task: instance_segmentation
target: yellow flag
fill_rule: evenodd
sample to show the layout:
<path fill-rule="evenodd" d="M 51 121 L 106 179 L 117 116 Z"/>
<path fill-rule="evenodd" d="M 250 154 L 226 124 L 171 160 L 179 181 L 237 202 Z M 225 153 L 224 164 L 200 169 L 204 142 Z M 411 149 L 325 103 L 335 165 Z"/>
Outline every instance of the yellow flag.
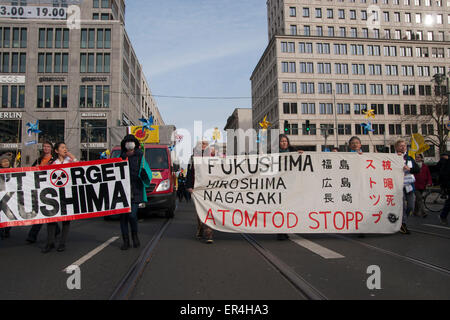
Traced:
<path fill-rule="evenodd" d="M 15 159 L 15 163 L 14 166 L 17 167 L 20 165 L 21 155 L 21 154 L 19 151 Z"/>
<path fill-rule="evenodd" d="M 141 142 L 139 143 L 150 144 L 156 144 L 160 142 L 159 131 L 159 126 L 153 125 L 155 126 L 150 126 L 155 130 L 149 131 L 151 130 L 146 130 L 142 133 L 142 126 L 138 126 L 130 127 L 130 133 L 135 136 Z"/>
<path fill-rule="evenodd" d="M 431 149 L 429 145 L 425 143 L 425 141 L 424 137 L 420 134 L 417 133 L 412 135 L 411 144 L 411 148 L 408 155 L 415 159 L 415 155 L 423 153 L 429 149 Z"/>

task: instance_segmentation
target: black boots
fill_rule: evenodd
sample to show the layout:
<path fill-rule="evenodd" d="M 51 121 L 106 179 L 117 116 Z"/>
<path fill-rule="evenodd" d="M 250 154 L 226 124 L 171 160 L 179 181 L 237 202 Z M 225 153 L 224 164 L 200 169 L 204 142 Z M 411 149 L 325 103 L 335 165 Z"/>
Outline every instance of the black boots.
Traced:
<path fill-rule="evenodd" d="M 132 233 L 132 237 L 133 245 L 134 248 L 138 248 L 140 247 L 140 243 L 139 239 L 137 235 L 137 233 Z"/>
<path fill-rule="evenodd" d="M 130 241 L 128 233 L 127 235 L 122 235 L 123 239 L 123 244 L 121 248 L 121 250 L 128 250 L 130 247 Z"/>
<path fill-rule="evenodd" d="M 42 249 L 42 253 L 44 254 L 48 253 L 54 249 L 55 247 L 55 245 L 53 244 L 48 244 Z"/>

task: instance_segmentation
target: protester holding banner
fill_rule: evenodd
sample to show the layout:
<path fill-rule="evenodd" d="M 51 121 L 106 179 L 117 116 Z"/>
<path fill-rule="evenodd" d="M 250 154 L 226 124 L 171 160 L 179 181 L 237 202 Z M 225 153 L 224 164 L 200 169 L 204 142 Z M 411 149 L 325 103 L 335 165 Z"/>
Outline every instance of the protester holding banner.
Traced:
<path fill-rule="evenodd" d="M 424 158 L 422 154 L 416 154 L 416 162 L 420 169 L 420 172 L 414 175 L 416 181 L 415 184 L 415 204 L 414 215 L 424 217 L 428 216 L 424 209 L 423 193 L 427 187 L 432 187 L 432 179 L 430 171 L 428 167 L 424 162 Z"/>
<path fill-rule="evenodd" d="M 415 179 L 414 174 L 420 173 L 420 169 L 415 161 L 412 157 L 408 155 L 406 141 L 403 139 L 399 139 L 395 144 L 395 149 L 398 155 L 403 157 L 405 164 L 403 168 L 404 174 L 404 187 L 403 191 L 404 195 L 403 200 L 404 205 L 403 216 L 403 222 L 400 231 L 403 234 L 411 234 L 407 227 L 407 220 L 409 215 L 414 211 L 415 199 L 415 186 L 414 188 Z"/>
<path fill-rule="evenodd" d="M 47 141 L 43 143 L 43 149 L 39 158 L 33 163 L 32 167 L 39 166 L 44 166 L 48 165 L 51 161 L 53 157 L 53 153 L 52 152 L 53 148 L 53 144 L 51 142 Z M 42 227 L 42 224 L 38 224 L 32 226 L 29 233 L 27 238 L 26 241 L 31 244 L 36 242 L 37 241 L 37 237 Z M 58 225 L 57 224 L 56 235 L 60 234 L 60 229 Z"/>
<path fill-rule="evenodd" d="M 0 169 L 6 169 L 11 168 L 11 158 L 6 154 L 5 154 L 0 157 Z M 11 228 L 10 227 L 8 228 L 0 229 L 0 237 L 2 240 L 10 237 L 10 232 Z"/>
<path fill-rule="evenodd" d="M 140 147 L 139 140 L 133 135 L 127 135 L 121 143 L 121 158 L 129 161 L 129 167 L 131 187 L 131 213 L 126 213 L 121 215 L 120 222 L 121 231 L 123 240 L 123 244 L 120 250 L 128 250 L 130 247 L 129 229 L 128 224 L 130 224 L 133 244 L 134 249 L 140 247 L 140 242 L 138 236 L 138 224 L 137 215 L 140 203 L 147 201 L 145 187 L 150 185 L 152 175 L 143 153 L 139 148 Z"/>
<path fill-rule="evenodd" d="M 207 140 L 202 140 L 204 141 L 198 143 L 196 147 L 194 148 L 190 163 L 188 167 L 188 170 L 186 178 L 186 188 L 189 193 L 192 194 L 194 189 L 195 183 L 195 167 L 193 157 L 202 157 L 213 156 L 216 154 L 212 154 L 211 151 L 216 151 L 213 149 L 209 149 L 209 144 Z M 205 237 L 208 244 L 213 244 L 213 230 L 201 221 L 199 217 L 197 217 L 197 231 L 196 235 L 197 239 L 201 239 L 201 238 Z"/>
<path fill-rule="evenodd" d="M 67 150 L 66 144 L 64 142 L 60 142 L 54 145 L 53 152 L 53 159 L 48 163 L 51 165 L 57 165 L 71 163 L 79 161 Z M 49 223 L 47 226 L 48 235 L 47 244 L 42 251 L 43 253 L 47 253 L 55 248 L 56 235 L 58 226 L 57 223 Z M 65 251 L 65 245 L 68 235 L 70 228 L 70 221 L 62 221 L 62 232 L 59 245 L 56 251 L 61 252 Z"/>
<path fill-rule="evenodd" d="M 356 136 L 353 136 L 349 141 L 350 152 L 356 152 L 359 154 L 363 154 L 362 149 L 362 144 L 360 138 Z"/>
<path fill-rule="evenodd" d="M 291 146 L 290 141 L 287 135 L 281 134 L 279 137 L 279 152 L 282 153 L 293 152 L 295 151 L 293 147 Z M 277 234 L 277 240 L 283 241 L 285 240 L 289 240 L 289 235 L 287 234 Z"/>

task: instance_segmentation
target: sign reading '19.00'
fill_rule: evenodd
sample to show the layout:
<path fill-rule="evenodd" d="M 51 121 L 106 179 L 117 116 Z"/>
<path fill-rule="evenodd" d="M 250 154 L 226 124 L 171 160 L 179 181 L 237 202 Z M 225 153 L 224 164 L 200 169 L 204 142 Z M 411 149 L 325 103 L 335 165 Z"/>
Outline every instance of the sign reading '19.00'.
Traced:
<path fill-rule="evenodd" d="M 40 19 L 50 19 L 48 18 L 57 19 L 67 19 L 67 8 L 61 7 L 53 7 L 31 6 L 0 6 L 0 18 L 17 18 Z"/>

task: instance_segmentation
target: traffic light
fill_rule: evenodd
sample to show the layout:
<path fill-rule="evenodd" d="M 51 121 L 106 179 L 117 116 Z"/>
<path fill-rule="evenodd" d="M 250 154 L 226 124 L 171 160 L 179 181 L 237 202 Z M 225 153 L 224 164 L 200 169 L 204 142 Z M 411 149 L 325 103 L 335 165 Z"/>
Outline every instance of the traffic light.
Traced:
<path fill-rule="evenodd" d="M 310 122 L 308 119 L 306 122 L 306 127 L 305 125 L 306 129 L 306 132 L 310 132 L 311 128 L 310 127 Z"/>
<path fill-rule="evenodd" d="M 285 134 L 288 134 L 289 132 L 289 123 L 286 119 L 284 122 L 284 130 Z"/>

